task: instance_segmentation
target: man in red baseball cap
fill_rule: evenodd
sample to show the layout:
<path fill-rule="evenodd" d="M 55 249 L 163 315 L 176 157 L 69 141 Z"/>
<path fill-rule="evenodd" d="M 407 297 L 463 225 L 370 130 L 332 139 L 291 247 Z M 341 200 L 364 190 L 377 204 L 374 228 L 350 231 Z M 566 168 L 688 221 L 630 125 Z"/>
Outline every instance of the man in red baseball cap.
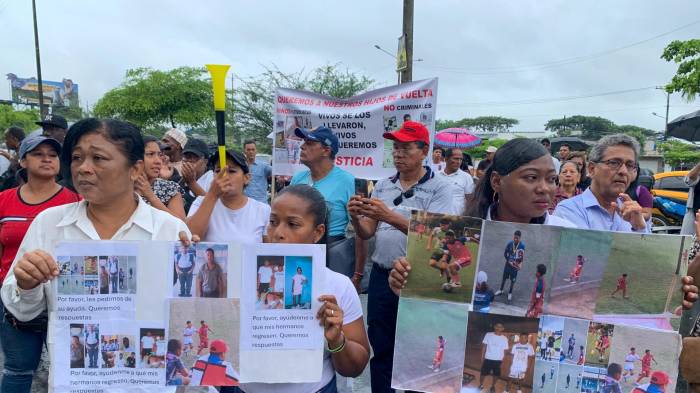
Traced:
<path fill-rule="evenodd" d="M 379 180 L 372 192 L 371 198 L 354 194 L 347 206 L 357 235 L 364 240 L 375 236 L 378 246 L 371 257 L 373 264 L 368 291 L 368 309 L 367 320 L 369 327 L 369 338 L 373 351 L 373 356 L 370 363 L 371 377 L 371 391 L 376 392 L 391 392 L 391 379 L 398 298 L 388 286 L 388 276 L 395 260 L 406 255 L 407 236 L 410 211 L 414 209 L 427 211 L 433 213 L 454 214 L 458 213 L 453 206 L 452 185 L 434 174 L 431 168 L 423 165 L 429 152 L 430 134 L 425 125 L 414 121 L 405 121 L 399 130 L 383 134 L 384 138 L 394 141 L 392 154 L 397 173 L 388 179 Z"/>

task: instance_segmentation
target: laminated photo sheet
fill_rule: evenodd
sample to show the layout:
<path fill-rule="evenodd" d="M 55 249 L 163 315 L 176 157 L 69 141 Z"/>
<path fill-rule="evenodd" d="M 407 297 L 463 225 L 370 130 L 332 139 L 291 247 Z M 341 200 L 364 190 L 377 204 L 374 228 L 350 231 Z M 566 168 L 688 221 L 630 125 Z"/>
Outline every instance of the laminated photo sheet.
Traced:
<path fill-rule="evenodd" d="M 586 230 L 537 225 L 484 221 L 482 232 L 477 274 L 486 279 L 485 284 L 475 286 L 475 311 L 477 300 L 490 300 L 489 305 L 479 304 L 488 312 L 508 315 L 535 317 L 546 314 L 583 318 L 604 322 L 678 331 L 680 319 L 673 311 L 682 303 L 681 278 L 686 273 L 688 264 L 687 255 L 693 241 L 687 236 L 625 233 Z"/>
<path fill-rule="evenodd" d="M 242 245 L 241 254 L 242 266 L 240 300 L 240 382 L 289 383 L 302 383 L 317 382 L 321 379 L 324 345 L 323 329 L 316 318 L 316 314 L 321 304 L 318 299 L 325 289 L 325 247 L 318 245 L 276 244 Z M 278 367 L 259 367 L 264 364 L 274 364 Z"/>
<path fill-rule="evenodd" d="M 167 297 L 180 298 L 204 297 L 213 298 L 238 298 L 240 294 L 240 271 L 241 245 L 237 243 L 218 243 L 200 242 L 184 248 L 180 242 L 171 242 L 171 247 L 168 253 L 168 276 L 170 285 L 167 292 Z M 216 282 L 220 276 L 223 282 L 221 286 Z M 209 284 L 210 280 L 215 282 Z"/>
<path fill-rule="evenodd" d="M 54 342 L 51 359 L 53 392 L 77 392 L 81 391 L 102 392 L 144 392 L 163 391 L 165 384 L 165 357 L 167 345 L 163 321 L 146 321 L 94 319 L 86 321 L 74 321 L 57 324 L 53 330 Z"/>

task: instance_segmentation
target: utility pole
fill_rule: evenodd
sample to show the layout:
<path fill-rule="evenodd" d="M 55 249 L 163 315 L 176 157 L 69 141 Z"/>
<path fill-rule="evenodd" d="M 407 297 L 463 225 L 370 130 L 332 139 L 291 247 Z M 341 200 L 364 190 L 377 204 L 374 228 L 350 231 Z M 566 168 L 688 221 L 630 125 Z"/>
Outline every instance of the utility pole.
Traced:
<path fill-rule="evenodd" d="M 43 85 L 42 77 L 41 73 L 40 54 L 39 43 L 38 28 L 36 12 L 36 4 L 35 0 L 32 0 L 33 22 L 34 29 L 35 47 L 36 59 L 37 73 L 38 85 L 39 103 L 40 113 L 42 120 L 43 120 L 47 113 L 46 108 L 44 104 Z"/>
<path fill-rule="evenodd" d="M 412 81 L 413 46 L 413 30 L 414 8 L 414 0 L 403 0 L 403 33 L 405 41 L 407 68 L 400 73 L 400 78 L 401 84 Z"/>
<path fill-rule="evenodd" d="M 666 92 L 667 98 L 666 109 L 665 122 L 664 139 L 665 141 L 668 137 L 668 132 L 669 114 L 670 98 L 670 94 L 667 90 Z"/>

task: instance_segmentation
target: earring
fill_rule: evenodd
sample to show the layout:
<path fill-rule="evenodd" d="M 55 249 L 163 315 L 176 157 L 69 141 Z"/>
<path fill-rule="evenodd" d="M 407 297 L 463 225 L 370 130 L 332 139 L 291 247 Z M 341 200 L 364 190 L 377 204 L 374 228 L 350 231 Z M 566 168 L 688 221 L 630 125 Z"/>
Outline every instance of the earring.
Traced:
<path fill-rule="evenodd" d="M 494 194 L 492 200 L 493 204 L 498 204 L 499 200 L 499 196 L 498 192 L 494 192 Z"/>

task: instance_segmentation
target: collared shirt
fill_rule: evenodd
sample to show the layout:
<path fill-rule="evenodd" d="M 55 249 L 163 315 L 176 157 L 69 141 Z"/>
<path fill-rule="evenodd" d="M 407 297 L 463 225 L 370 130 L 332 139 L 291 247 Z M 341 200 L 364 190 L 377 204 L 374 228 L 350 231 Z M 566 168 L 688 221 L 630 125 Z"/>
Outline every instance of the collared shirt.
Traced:
<path fill-rule="evenodd" d="M 573 223 L 579 228 L 584 229 L 623 232 L 629 232 L 650 233 L 649 224 L 642 230 L 635 231 L 630 223 L 622 218 L 619 214 L 615 212 L 611 214 L 601 206 L 590 188 L 579 195 L 562 201 L 557 206 L 554 212 L 554 215 L 565 219 Z M 621 207 L 623 203 L 622 199 L 618 199 L 617 203 Z"/>
<path fill-rule="evenodd" d="M 27 252 L 41 249 L 51 254 L 55 243 L 59 241 L 88 240 L 101 240 L 93 224 L 87 215 L 87 201 L 79 202 L 47 209 L 38 215 L 30 226 L 18 250 L 17 255 L 2 285 L 1 294 L 4 305 L 18 320 L 28 321 L 38 316 L 45 310 L 55 310 L 54 287 L 56 280 L 52 280 L 29 290 L 20 290 L 14 275 L 14 267 L 18 260 Z M 170 214 L 147 205 L 141 198 L 137 198 L 138 202 L 137 208 L 132 215 L 110 240 L 152 240 L 177 241 L 182 230 L 190 237 L 190 231 L 184 222 Z"/>
<path fill-rule="evenodd" d="M 453 204 L 460 215 L 464 211 L 465 205 L 465 196 L 472 193 L 474 190 L 474 182 L 471 176 L 464 171 L 459 169 L 451 174 L 447 174 L 444 169 L 437 174 L 448 182 L 453 185 L 452 192 Z"/>
<path fill-rule="evenodd" d="M 291 185 L 300 184 L 305 184 L 310 185 L 318 190 L 323 196 L 329 209 L 328 226 L 328 236 L 334 236 L 345 235 L 346 229 L 349 222 L 349 215 L 347 211 L 347 205 L 355 190 L 355 179 L 353 175 L 334 165 L 330 172 L 323 178 L 314 182 L 309 169 L 296 173 L 291 180 Z"/>
<path fill-rule="evenodd" d="M 250 180 L 244 191 L 247 196 L 263 203 L 268 203 L 268 194 L 267 192 L 268 180 L 272 175 L 272 170 L 271 166 L 264 162 L 256 160 L 253 164 L 248 164 L 250 176 Z"/>
<path fill-rule="evenodd" d="M 442 178 L 434 176 L 431 169 L 426 167 L 428 179 L 422 183 L 414 186 L 414 196 L 410 198 L 404 198 L 399 205 L 395 206 L 393 201 L 405 192 L 398 178 L 398 174 L 391 178 L 379 180 L 372 193 L 372 198 L 380 200 L 391 210 L 409 218 L 412 210 L 423 210 L 431 213 L 454 214 L 460 214 L 453 205 L 452 196 L 452 185 L 448 183 Z M 406 255 L 407 237 L 404 233 L 388 223 L 379 221 L 375 234 L 377 247 L 371 257 L 372 261 L 387 269 L 391 267 L 395 259 Z"/>

